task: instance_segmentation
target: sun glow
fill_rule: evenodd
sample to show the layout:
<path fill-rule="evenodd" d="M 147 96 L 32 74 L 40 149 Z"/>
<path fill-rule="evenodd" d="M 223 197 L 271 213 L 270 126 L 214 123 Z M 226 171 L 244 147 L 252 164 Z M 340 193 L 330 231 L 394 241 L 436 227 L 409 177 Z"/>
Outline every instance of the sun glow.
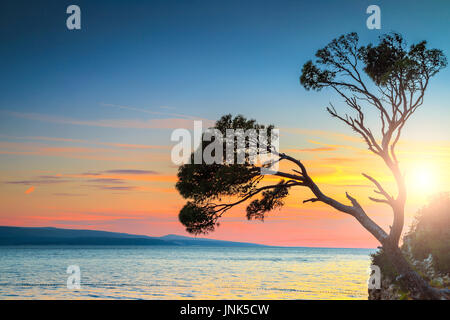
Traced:
<path fill-rule="evenodd" d="M 437 190 L 437 185 L 438 179 L 435 166 L 431 163 L 427 164 L 419 164 L 412 167 L 411 170 L 408 170 L 406 178 L 408 186 L 414 191 L 423 195 L 429 195 L 435 193 Z"/>

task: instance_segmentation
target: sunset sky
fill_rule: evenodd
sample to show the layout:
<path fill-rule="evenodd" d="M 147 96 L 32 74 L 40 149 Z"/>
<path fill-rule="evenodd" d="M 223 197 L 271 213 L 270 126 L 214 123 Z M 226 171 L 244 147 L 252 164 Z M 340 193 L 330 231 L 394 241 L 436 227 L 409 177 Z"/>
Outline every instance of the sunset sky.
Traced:
<path fill-rule="evenodd" d="M 280 129 L 282 150 L 304 161 L 312 176 L 325 193 L 345 202 L 345 190 L 358 199 L 373 219 L 387 229 L 393 217 L 388 207 L 374 204 L 367 199 L 373 189 L 361 172 L 377 177 L 394 192 L 393 180 L 381 161 L 367 151 L 365 144 L 348 128 L 324 111 L 331 100 L 339 110 L 345 110 L 342 100 L 330 91 L 309 92 L 300 86 L 298 79 L 302 65 L 320 48 L 339 35 L 353 31 L 358 32 L 362 44 L 376 41 L 379 35 L 392 31 L 401 32 L 409 44 L 426 39 L 430 47 L 440 49 L 450 57 L 450 1 L 168 1 L 109 1 L 5 1 L 0 14 L 1 51 L 0 58 L 0 225 L 94 229 L 157 236 L 173 233 L 187 235 L 176 216 L 185 202 L 175 190 L 177 167 L 170 161 L 170 133 L 177 128 L 192 128 L 194 120 L 203 120 L 206 127 L 226 113 L 240 114 L 263 123 L 271 123 Z M 320 203 L 301 203 L 311 195 L 300 189 L 292 193 L 283 209 L 270 213 L 264 223 L 245 220 L 245 205 L 234 209 L 222 221 L 221 226 L 208 238 L 293 246 L 376 247 L 378 242 L 353 219 Z M 410 121 L 398 146 L 398 153 L 408 186 L 407 224 L 432 194 L 450 190 L 450 89 L 450 66 L 432 79 L 423 105 Z M 67 30 L 66 25 L 66 7 L 71 4 L 79 4 L 82 14 L 82 30 Z M 382 30 L 368 30 L 366 9 L 371 3 L 381 7 Z"/>

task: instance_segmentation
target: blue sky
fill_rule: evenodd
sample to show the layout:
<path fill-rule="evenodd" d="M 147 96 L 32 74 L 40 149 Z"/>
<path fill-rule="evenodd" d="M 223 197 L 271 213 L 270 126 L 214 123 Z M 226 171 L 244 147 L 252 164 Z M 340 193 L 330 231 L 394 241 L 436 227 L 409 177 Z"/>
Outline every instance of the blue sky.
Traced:
<path fill-rule="evenodd" d="M 82 11 L 82 31 L 70 31 L 65 28 L 66 8 L 68 1 L 29 3 L 18 1 L 7 1 L 1 20 L 3 44 L 1 64 L 2 74 L 0 85 L 3 89 L 0 99 L 0 109 L 24 112 L 35 112 L 87 119 L 123 117 L 123 112 L 99 106 L 105 103 L 152 109 L 168 106 L 184 113 L 214 119 L 226 112 L 243 113 L 264 121 L 276 120 L 277 125 L 297 126 L 306 113 L 311 121 L 302 124 L 308 126 L 319 121 L 327 125 L 331 123 L 323 111 L 329 100 L 326 95 L 307 92 L 297 83 L 301 65 L 313 56 L 316 50 L 335 37 L 347 32 L 356 31 L 360 34 L 361 42 L 374 41 L 379 34 L 394 30 L 403 33 L 409 42 L 427 39 L 431 45 L 449 52 L 450 46 L 448 31 L 449 3 L 444 1 L 375 1 L 382 9 L 382 30 L 368 30 L 365 25 L 366 15 L 365 10 L 372 1 L 85 1 L 77 1 Z M 434 82 L 432 88 L 439 89 L 446 86 L 450 77 L 446 69 Z M 15 120 L 2 115 L 2 127 L 13 130 Z M 449 98 L 444 92 L 438 98 Z"/>

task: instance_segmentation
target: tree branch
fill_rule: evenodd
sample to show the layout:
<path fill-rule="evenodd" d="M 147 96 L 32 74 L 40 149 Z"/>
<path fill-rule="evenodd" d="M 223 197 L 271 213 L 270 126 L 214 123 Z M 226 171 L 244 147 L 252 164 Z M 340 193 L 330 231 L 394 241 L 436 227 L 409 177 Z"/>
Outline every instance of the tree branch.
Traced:
<path fill-rule="evenodd" d="M 392 196 L 389 195 L 384 189 L 378 181 L 374 178 L 364 173 L 362 173 L 363 176 L 369 180 L 377 187 L 378 191 L 374 191 L 382 195 L 386 198 L 386 203 L 391 204 L 392 204 L 393 200 Z M 381 202 L 382 201 L 377 201 L 372 198 L 369 197 L 369 199 L 370 199 L 377 202 Z"/>

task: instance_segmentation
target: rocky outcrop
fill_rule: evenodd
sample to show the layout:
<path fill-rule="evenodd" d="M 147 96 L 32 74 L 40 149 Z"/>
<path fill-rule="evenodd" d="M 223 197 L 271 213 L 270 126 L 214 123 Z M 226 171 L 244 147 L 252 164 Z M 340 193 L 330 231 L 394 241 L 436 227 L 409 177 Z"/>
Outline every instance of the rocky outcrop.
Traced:
<path fill-rule="evenodd" d="M 450 276 L 447 274 L 438 273 L 433 266 L 433 257 L 431 254 L 425 259 L 421 261 L 414 259 L 411 253 L 410 246 L 406 242 L 402 248 L 406 257 L 420 274 L 434 287 L 441 289 L 447 288 L 447 291 L 450 287 Z M 398 279 L 390 279 L 392 278 L 382 276 L 381 281 L 381 289 L 368 289 L 368 300 L 397 300 L 410 299 L 409 293 L 401 288 Z"/>

